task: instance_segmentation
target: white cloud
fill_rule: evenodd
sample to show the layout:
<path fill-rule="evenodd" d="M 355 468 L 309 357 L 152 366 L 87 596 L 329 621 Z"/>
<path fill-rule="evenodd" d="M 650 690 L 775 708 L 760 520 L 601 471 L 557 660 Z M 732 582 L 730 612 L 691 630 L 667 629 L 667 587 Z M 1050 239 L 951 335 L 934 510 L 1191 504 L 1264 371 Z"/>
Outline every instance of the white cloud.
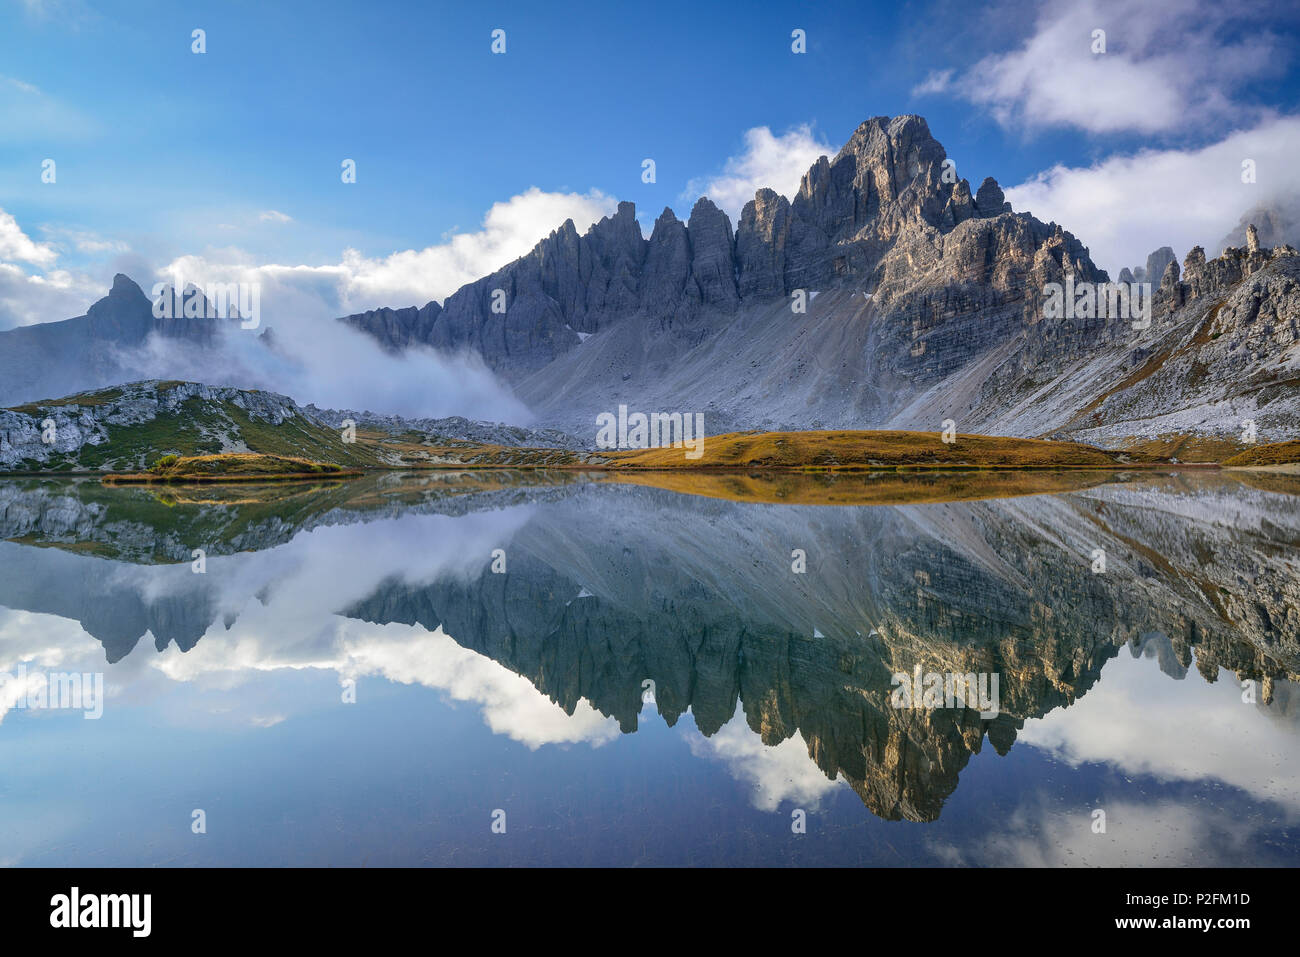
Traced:
<path fill-rule="evenodd" d="M 483 656 L 460 646 L 439 627 L 432 633 L 415 633 L 407 626 L 353 626 L 349 629 L 362 632 L 361 640 L 350 644 L 348 661 L 339 664 L 341 673 L 375 675 L 404 684 L 418 684 L 443 690 L 451 699 L 479 704 L 485 722 L 494 734 L 503 734 L 533 750 L 549 744 L 587 743 L 596 748 L 621 736 L 615 719 L 600 714 L 584 699 L 579 701 L 572 716 L 540 692 L 528 679 Z"/>
<path fill-rule="evenodd" d="M 774 746 L 767 745 L 748 727 L 742 709 L 738 707 L 735 716 L 711 737 L 706 738 L 697 732 L 686 739 L 693 754 L 722 761 L 733 778 L 751 788 L 750 799 L 753 806 L 763 811 L 776 811 L 784 800 L 806 809 L 818 808 L 823 797 L 844 785 L 842 779 L 828 777 L 809 756 L 809 748 L 799 732 Z"/>
<path fill-rule="evenodd" d="M 54 264 L 58 255 L 54 248 L 48 244 L 35 242 L 23 232 L 13 215 L 0 209 L 0 260 L 25 262 L 43 268 L 48 268 Z"/>
<path fill-rule="evenodd" d="M 258 217 L 259 221 L 263 222 L 286 223 L 293 221 L 291 217 L 284 213 L 277 210 L 267 210 L 261 212 Z"/>
<path fill-rule="evenodd" d="M 494 376 L 477 353 L 449 354 L 424 347 L 409 348 L 397 356 L 386 352 L 374 338 L 334 319 L 322 309 L 320 298 L 274 282 L 263 289 L 262 310 L 273 337 L 274 346 L 266 349 L 258 330 L 228 329 L 210 349 L 194 350 L 181 340 L 152 336 L 143 348 L 117 352 L 126 379 L 173 378 L 248 389 L 257 388 L 288 395 L 302 404 L 313 403 L 320 407 L 438 418 L 455 415 L 490 421 L 525 425 L 533 418 L 525 406 Z"/>
<path fill-rule="evenodd" d="M 257 264 L 244 251 L 235 248 L 211 249 L 202 254 L 179 257 L 160 272 L 166 276 L 181 276 L 198 284 L 233 281 L 275 283 L 323 299 L 336 314 L 348 314 L 382 306 L 405 307 L 443 299 L 467 283 L 475 281 L 529 252 L 538 242 L 570 218 L 581 232 L 616 209 L 617 200 L 595 190 L 585 193 L 549 193 L 534 187 L 492 206 L 484 218 L 480 231 L 455 234 L 440 244 L 417 250 L 397 251 L 385 257 L 368 257 L 353 248 L 342 251 L 341 262 L 317 265 Z"/>
<path fill-rule="evenodd" d="M 1300 168 L 1293 160 L 1300 148 L 1300 117 L 1269 118 L 1252 129 L 1233 133 L 1220 141 L 1198 149 L 1143 150 L 1135 154 L 1111 157 L 1088 167 L 1072 168 L 1058 165 L 1005 192 L 1015 209 L 1064 225 L 1089 247 L 1094 261 L 1115 275 L 1120 267 L 1144 264 L 1147 254 L 1163 245 L 1170 245 L 1181 262 L 1191 247 L 1200 244 L 1213 257 L 1219 240 L 1234 227 L 1246 209 L 1300 193 Z M 1257 183 L 1242 183 L 1242 162 L 1248 159 L 1255 160 Z"/>
<path fill-rule="evenodd" d="M 586 744 L 596 748 L 621 737 L 617 722 L 581 699 L 570 716 L 525 678 L 457 643 L 439 627 L 429 632 L 420 625 L 376 624 L 338 616 L 338 610 L 365 598 L 395 579 L 413 584 L 473 578 L 482 572 L 482 555 L 508 542 L 533 512 L 517 507 L 455 517 L 416 514 L 365 524 L 318 527 L 272 549 L 209 558 L 209 576 L 194 576 L 186 565 L 114 565 L 108 572 L 114 594 L 130 595 L 144 603 L 212 604 L 219 610 L 206 635 L 186 653 L 171 645 L 158 654 L 147 640 L 107 672 L 104 683 L 114 707 L 143 702 L 154 707 L 166 691 L 184 686 L 179 721 L 203 720 L 196 708 L 207 708 L 214 722 L 234 721 L 265 728 L 301 717 L 319 705 L 315 698 L 295 696 L 286 682 L 261 682 L 262 676 L 332 671 L 340 679 L 372 679 L 425 687 L 478 708 L 487 727 L 534 750 L 547 745 Z M 32 682 L 47 670 L 104 671 L 104 648 L 73 619 L 0 607 L 0 678 L 26 662 Z M 85 570 L 92 559 L 51 550 L 29 559 L 23 547 L 0 542 L 0 571 L 11 578 L 18 563 L 27 582 L 105 573 Z M 0 726 L 23 692 L 15 682 L 0 680 Z"/>
<path fill-rule="evenodd" d="M 976 837 L 968 848 L 932 844 L 930 848 L 950 865 L 1009 867 L 1196 867 L 1231 863 L 1219 859 L 1219 847 L 1243 847 L 1260 838 L 1260 822 L 1224 812 L 1220 808 L 1171 798 L 1146 803 L 1102 798 L 1095 805 L 1064 809 L 1044 806 L 1041 801 L 1028 801 L 1011 814 L 1004 829 Z M 1092 812 L 1099 806 L 1106 814 L 1106 832 L 1094 833 Z"/>
<path fill-rule="evenodd" d="M 1241 701 L 1241 688 L 1229 671 L 1222 672 L 1222 680 L 1211 685 L 1193 668 L 1182 681 L 1173 681 L 1158 672 L 1155 660 L 1122 655 L 1107 664 L 1101 680 L 1072 706 L 1026 722 L 1017 743 L 1048 751 L 1055 759 L 1075 766 L 1092 763 L 1112 765 L 1127 776 L 1152 776 L 1162 780 L 1196 781 L 1213 780 L 1243 791 L 1262 802 L 1274 802 L 1286 808 L 1292 817 L 1300 816 L 1300 748 L 1296 717 L 1281 715 L 1262 705 L 1248 706 Z"/>
<path fill-rule="evenodd" d="M 45 236 L 53 241 L 56 246 L 63 247 L 70 244 L 79 252 L 95 255 L 109 253 L 119 254 L 129 252 L 131 247 L 124 241 L 106 238 L 93 231 L 56 226 L 43 225 L 39 228 Z"/>
<path fill-rule="evenodd" d="M 438 690 L 453 700 L 477 705 L 488 728 L 534 749 L 550 744 L 605 744 L 621 736 L 616 721 L 581 700 L 571 716 L 523 677 L 454 641 L 440 626 L 429 632 L 419 625 L 375 624 L 340 616 L 338 612 L 395 581 L 417 586 L 435 581 L 474 580 L 483 570 L 482 558 L 494 547 L 507 546 L 532 513 L 530 508 L 515 507 L 454 517 L 414 514 L 357 525 L 321 526 L 269 550 L 209 558 L 208 576 L 199 582 L 185 565 L 120 567 L 114 591 L 139 596 L 142 601 L 213 602 L 217 619 L 203 639 L 185 653 L 172 644 L 157 656 L 142 642 L 143 670 L 208 691 L 219 691 L 253 723 L 267 726 L 297 716 L 289 699 L 258 700 L 265 688 L 251 682 L 258 674 L 331 670 L 341 679 L 375 678 Z M 12 652 L 50 665 L 61 646 L 45 636 L 30 636 Z M 33 616 L 10 622 L 0 608 L 0 638 L 18 631 Z M 65 569 L 89 560 L 58 556 Z M 126 684 L 119 668 L 114 671 L 115 685 Z"/>
<path fill-rule="evenodd" d="M 1136 6 L 1123 0 L 1084 0 L 1078 3 L 1041 9 L 1029 39 L 1018 49 L 986 57 L 959 75 L 932 74 L 912 92 L 917 95 L 947 92 L 988 109 L 1001 125 L 1027 128 L 1074 127 L 1094 133 L 1137 132 L 1185 132 L 1219 122 L 1244 119 L 1243 106 L 1234 97 L 1246 82 L 1270 75 L 1283 58 L 1275 38 L 1264 29 L 1250 29 L 1244 39 L 1235 38 L 1232 26 L 1251 21 L 1258 8 L 1229 7 L 1206 0 L 1166 0 L 1158 6 Z M 1105 30 L 1105 53 L 1092 53 L 1094 30 Z"/>
<path fill-rule="evenodd" d="M 531 250 L 538 241 L 571 217 L 581 231 L 616 208 L 616 201 L 596 191 L 586 194 L 548 193 L 534 188 L 491 207 L 478 232 L 455 234 L 442 244 L 371 259 L 352 249 L 345 250 L 339 263 L 316 265 L 262 264 L 238 247 L 216 248 L 176 258 L 157 273 L 159 279 L 179 285 L 239 282 L 258 285 L 263 324 L 273 328 L 277 349 L 263 350 L 254 335 L 226 335 L 218 355 L 182 350 L 174 341 L 151 340 L 149 349 L 124 357 L 137 377 L 183 378 L 247 388 L 265 388 L 324 406 L 440 417 L 450 415 L 523 424 L 531 418 L 525 407 L 498 383 L 477 354 L 447 356 L 428 349 L 411 349 L 396 357 L 383 352 L 373 339 L 330 319 L 383 306 L 406 307 L 443 299 L 465 284 L 490 273 Z"/>
<path fill-rule="evenodd" d="M 59 255 L 55 244 L 35 241 L 24 232 L 12 215 L 0 209 L 0 329 L 67 318 L 83 313 L 88 303 L 94 301 L 102 292 L 97 283 L 87 276 L 64 269 L 54 269 Z M 24 263 L 45 271 L 30 273 L 17 263 Z"/>
<path fill-rule="evenodd" d="M 913 96 L 918 96 L 945 93 L 950 91 L 951 81 L 955 71 L 950 69 L 939 71 L 932 71 L 923 82 L 914 87 L 911 92 Z"/>
<path fill-rule="evenodd" d="M 0 330 L 54 320 L 64 319 L 83 314 L 88 304 L 103 295 L 102 286 L 87 276 L 63 270 L 57 270 L 41 275 L 29 275 L 20 268 L 12 264 L 0 262 Z"/>
<path fill-rule="evenodd" d="M 766 126 L 749 129 L 744 136 L 745 146 L 743 152 L 727 159 L 721 174 L 691 180 L 682 195 L 684 201 L 691 203 L 700 196 L 707 196 L 730 216 L 734 228 L 745 204 L 751 200 L 758 189 L 768 187 L 789 198 L 796 194 L 803 176 L 821 155 L 834 155 L 835 149 L 816 136 L 809 125 L 800 125 L 777 137 Z"/>

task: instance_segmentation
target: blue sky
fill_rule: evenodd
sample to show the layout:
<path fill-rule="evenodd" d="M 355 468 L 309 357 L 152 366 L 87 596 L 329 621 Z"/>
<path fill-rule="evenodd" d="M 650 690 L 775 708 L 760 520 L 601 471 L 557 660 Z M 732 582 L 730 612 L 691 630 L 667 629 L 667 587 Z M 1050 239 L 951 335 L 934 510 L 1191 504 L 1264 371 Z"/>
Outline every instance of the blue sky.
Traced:
<path fill-rule="evenodd" d="M 1088 0 L 1062 11 L 1030 4 L 876 3 L 433 4 L 388 2 L 184 3 L 88 0 L 0 0 L 0 327 L 73 315 L 104 291 L 119 268 L 146 284 L 167 267 L 214 279 L 275 267 L 320 299 L 322 311 L 422 303 L 510 260 L 572 214 L 581 229 L 620 199 L 635 201 L 645 230 L 666 204 L 685 217 L 697 192 L 744 198 L 761 184 L 791 192 L 811 158 L 837 149 L 861 121 L 873 115 L 920 112 L 971 183 L 994 174 L 1016 205 L 1071 228 L 1113 270 L 1167 241 L 1181 258 L 1193 241 L 1211 245 L 1264 193 L 1294 195 L 1296 173 L 1280 169 L 1300 139 L 1293 122 L 1299 78 L 1296 15 L 1247 4 L 1229 16 L 1201 0 L 1136 3 Z M 1259 190 L 1243 190 L 1231 175 L 1243 150 L 1261 154 Z M 1089 51 L 1094 28 L 1108 31 L 1105 55 Z M 357 161 L 357 184 L 340 182 L 340 162 Z M 506 30 L 506 53 L 491 53 L 491 30 Z M 794 28 L 807 31 L 807 53 L 790 50 Z M 195 28 L 206 31 L 206 54 L 190 51 Z M 656 162 L 657 182 L 640 180 L 645 157 Z M 46 158 L 56 162 L 56 183 L 39 179 Z"/>

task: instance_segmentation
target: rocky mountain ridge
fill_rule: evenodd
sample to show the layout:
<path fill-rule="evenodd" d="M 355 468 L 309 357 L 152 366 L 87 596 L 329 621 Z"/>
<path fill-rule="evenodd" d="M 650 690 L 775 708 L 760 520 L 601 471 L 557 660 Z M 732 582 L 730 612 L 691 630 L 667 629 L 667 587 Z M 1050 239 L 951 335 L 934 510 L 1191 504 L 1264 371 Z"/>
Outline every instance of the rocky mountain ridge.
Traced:
<path fill-rule="evenodd" d="M 1143 267 L 1121 272 L 1121 282 L 1150 282 L 1150 316 L 1107 317 L 1094 314 L 1047 317 L 1047 287 L 1069 281 L 1081 289 L 1110 280 L 1070 232 L 1011 209 L 990 177 L 973 194 L 919 116 L 867 120 L 836 155 L 813 164 L 792 202 L 765 188 L 746 206 L 734 234 L 727 216 L 702 197 L 685 224 L 666 209 L 646 241 L 628 203 L 582 236 L 567 222 L 526 256 L 450 296 L 444 308 L 350 317 L 395 350 L 418 340 L 444 348 L 472 348 L 509 381 L 545 424 L 590 437 L 597 415 L 618 408 L 703 411 L 709 433 L 747 429 L 894 428 L 937 430 L 949 418 L 964 432 L 1069 438 L 1116 448 L 1168 436 L 1204 436 L 1231 447 L 1251 422 L 1260 441 L 1290 438 L 1300 409 L 1295 248 L 1262 246 L 1253 227 L 1245 232 L 1246 243 L 1209 260 L 1197 246 L 1180 267 L 1170 246 L 1154 251 Z M 506 313 L 491 312 L 493 291 L 505 293 Z"/>
<path fill-rule="evenodd" d="M 793 200 L 761 188 L 736 223 L 704 196 L 684 223 L 666 208 L 646 239 L 629 202 L 582 234 L 568 220 L 519 259 L 455 292 L 442 305 L 374 310 L 342 319 L 394 352 L 417 346 L 478 353 L 536 414 L 536 434 L 561 447 L 593 447 L 597 417 L 625 405 L 634 411 L 702 412 L 707 434 L 754 429 L 913 429 L 938 432 L 951 419 L 958 432 L 1075 439 L 1111 448 L 1196 435 L 1224 446 L 1293 438 L 1300 409 L 1299 254 L 1284 243 L 1266 248 L 1254 226 L 1213 260 L 1198 246 L 1179 265 L 1170 246 L 1154 251 L 1143 267 L 1121 271 L 1122 282 L 1151 282 L 1150 315 L 1107 318 L 1094 311 L 1048 315 L 1048 287 L 1068 283 L 1091 292 L 1109 279 L 1071 232 L 1011 208 L 992 177 L 972 191 L 920 116 L 875 117 L 861 125 L 834 157 L 822 157 L 807 171 Z M 112 293 L 80 319 L 0 333 L 0 393 L 32 397 L 33 381 L 77 382 L 55 395 L 114 381 L 115 355 L 156 335 L 211 336 L 203 320 L 153 320 L 140 287 L 119 275 Z M 472 427 L 475 434 L 505 436 L 502 431 Z"/>

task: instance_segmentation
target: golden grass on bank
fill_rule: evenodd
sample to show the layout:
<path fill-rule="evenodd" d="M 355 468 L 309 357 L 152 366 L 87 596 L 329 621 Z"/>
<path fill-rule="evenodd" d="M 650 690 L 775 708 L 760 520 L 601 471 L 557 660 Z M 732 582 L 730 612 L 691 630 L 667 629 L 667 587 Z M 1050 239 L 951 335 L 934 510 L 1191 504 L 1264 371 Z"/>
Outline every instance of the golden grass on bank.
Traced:
<path fill-rule="evenodd" d="M 1125 448 L 1124 452 L 1136 463 L 1164 463 L 1176 458 L 1182 463 L 1220 463 L 1240 451 L 1243 447 L 1241 443 L 1234 440 L 1209 436 L 1174 434 L 1135 443 Z"/>
<path fill-rule="evenodd" d="M 665 448 L 602 453 L 610 469 L 682 469 L 737 468 L 809 470 L 915 468 L 971 468 L 990 469 L 1112 467 L 1120 464 L 1117 454 L 1079 443 L 977 435 L 959 435 L 953 444 L 944 443 L 938 432 L 894 431 L 803 431 L 795 432 L 742 432 L 705 437 L 702 458 L 686 460 L 685 449 Z"/>
<path fill-rule="evenodd" d="M 1263 444 L 1250 447 L 1224 460 L 1222 464 L 1229 467 L 1251 467 L 1289 465 L 1300 463 L 1300 439 Z"/>
<path fill-rule="evenodd" d="M 360 470 L 346 469 L 336 464 L 316 462 L 303 458 L 252 453 L 223 453 L 197 456 L 163 456 L 148 472 L 110 474 L 103 476 L 102 481 L 111 484 L 183 483 L 258 481 L 270 481 L 294 479 L 312 479 L 361 475 Z"/>
<path fill-rule="evenodd" d="M 1071 469 L 1064 471 L 1051 470 L 954 472 L 927 470 L 923 472 L 801 472 L 791 471 L 750 474 L 730 472 L 637 470 L 612 473 L 613 481 L 663 489 L 682 494 L 758 504 L 843 506 L 919 504 L 975 500 L 1067 492 L 1092 487 L 1115 478 L 1114 470 Z"/>

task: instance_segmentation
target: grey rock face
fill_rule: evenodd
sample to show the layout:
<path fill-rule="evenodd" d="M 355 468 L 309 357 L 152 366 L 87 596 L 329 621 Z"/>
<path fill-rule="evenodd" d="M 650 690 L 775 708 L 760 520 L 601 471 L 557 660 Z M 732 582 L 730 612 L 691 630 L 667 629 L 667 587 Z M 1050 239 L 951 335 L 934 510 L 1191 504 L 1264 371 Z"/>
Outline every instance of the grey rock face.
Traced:
<path fill-rule="evenodd" d="M 348 316 L 340 320 L 370 334 L 390 351 L 399 352 L 409 346 L 426 342 L 432 333 L 435 321 L 442 312 L 442 307 L 436 302 L 432 301 L 420 308 L 410 307 L 398 309 L 382 308 Z"/>
<path fill-rule="evenodd" d="M 347 410 L 322 410 L 310 404 L 302 408 L 302 413 L 314 421 L 333 429 L 341 428 L 344 420 L 352 420 L 358 427 L 377 428 L 395 434 L 415 431 L 430 437 L 511 447 L 583 450 L 590 444 L 561 431 L 550 429 L 531 429 L 498 423 L 477 422 L 459 416 L 436 419 L 405 417 Z"/>
<path fill-rule="evenodd" d="M 1202 362 L 1206 317 L 1262 272 L 1289 278 L 1294 248 L 1266 245 L 1262 228 L 1212 260 L 1198 246 L 1181 267 L 1167 246 L 1119 278 L 1155 287 L 1148 328 L 1097 315 L 1047 317 L 1049 284 L 1089 285 L 1109 280 L 1080 241 L 1060 226 L 1011 209 L 996 181 L 986 177 L 973 196 L 920 116 L 876 117 L 862 124 L 834 157 L 818 158 L 791 199 L 764 188 L 745 206 L 734 232 L 726 214 L 702 197 L 685 224 L 666 209 L 647 241 L 629 202 L 582 234 L 568 221 L 522 258 L 463 288 L 439 307 L 376 310 L 345 319 L 395 351 L 419 345 L 476 352 L 529 404 L 541 424 L 582 436 L 593 436 L 595 417 L 625 403 L 635 410 L 703 411 L 709 433 L 752 428 L 936 428 L 949 417 L 967 431 L 1030 436 L 1063 434 L 1112 445 L 1177 429 L 1220 434 L 1249 406 L 1277 436 L 1294 401 L 1299 355 L 1281 339 L 1262 339 L 1256 379 L 1261 405 L 1225 398 L 1231 390 L 1214 365 Z M 148 300 L 125 280 L 77 327 L 129 338 L 120 316 L 136 316 Z M 1124 396 L 1145 397 L 1165 373 L 1148 377 L 1144 364 L 1168 361 L 1187 374 L 1160 386 L 1159 414 L 1119 410 Z M 1259 288 L 1258 312 L 1291 322 L 1288 287 L 1274 283 Z M 0 361 L 38 365 L 42 355 L 2 347 L 20 341 L 17 332 L 0 334 Z M 790 309 L 794 289 L 809 293 L 806 314 Z M 1167 337 L 1188 337 L 1175 361 Z M 60 331 L 41 333 L 55 354 Z"/>
<path fill-rule="evenodd" d="M 732 227 L 728 216 L 706 197 L 701 197 L 692 209 L 687 228 L 692 250 L 691 269 L 701 303 L 733 308 L 739 298 L 736 283 L 736 267 Z"/>
<path fill-rule="evenodd" d="M 990 216 L 1012 211 L 1010 205 L 1006 203 L 1004 193 L 994 178 L 990 176 L 985 178 L 978 191 L 975 202 L 981 214 L 985 216 Z"/>
<path fill-rule="evenodd" d="M 665 208 L 655 225 L 648 244 L 641 285 L 646 317 L 663 321 L 683 307 L 689 308 L 699 302 L 699 290 L 691 275 L 692 252 L 687 226 L 677 219 L 671 209 Z"/>
<path fill-rule="evenodd" d="M 1146 280 L 1154 284 L 1162 282 L 1166 271 L 1170 264 L 1176 264 L 1176 257 L 1171 247 L 1165 246 L 1154 251 L 1148 255 L 1145 266 L 1145 272 Z"/>
<path fill-rule="evenodd" d="M 277 427 L 302 415 L 291 398 L 273 393 L 232 389 L 195 383 L 163 383 L 156 380 L 123 385 L 112 390 L 62 399 L 55 403 L 15 409 L 0 409 L 0 470 L 35 470 L 76 455 L 84 446 L 99 446 L 108 443 L 112 427 L 146 424 L 163 415 L 174 415 L 192 400 L 209 403 L 229 402 L 252 418 Z M 53 441 L 45 442 L 46 435 L 52 435 Z"/>
<path fill-rule="evenodd" d="M 785 290 L 785 252 L 789 234 L 790 214 L 789 201 L 769 189 L 761 189 L 743 210 L 736 238 L 736 259 L 739 270 L 739 293 L 742 298 L 769 298 L 783 294 Z"/>
<path fill-rule="evenodd" d="M 57 322 L 36 324 L 0 332 L 0 406 L 55 397 L 73 392 L 116 384 L 128 376 L 129 358 L 152 334 L 181 341 L 198 348 L 212 341 L 224 320 L 196 318 L 154 318 L 152 300 L 128 276 L 116 274 L 109 294 L 92 305 L 84 316 Z"/>
<path fill-rule="evenodd" d="M 582 236 L 567 222 L 526 256 L 450 296 L 442 313 L 418 319 L 392 316 L 348 317 L 395 349 L 419 340 L 440 348 L 472 348 L 507 379 L 518 383 L 563 356 L 588 350 L 580 334 L 597 334 L 627 320 L 693 345 L 709 335 L 713 320 L 738 308 L 761 308 L 799 288 L 814 293 L 845 282 L 868 288 L 908 285 L 906 269 L 945 262 L 950 271 L 972 272 L 943 249 L 944 237 L 973 220 L 988 222 L 986 248 L 1015 247 L 1014 255 L 1021 265 L 1031 263 L 1039 247 L 1051 243 L 1056 264 L 1088 276 L 1097 274 L 1082 246 L 1069 234 L 1012 212 L 995 180 L 986 177 L 975 196 L 966 179 L 955 179 L 944 151 L 920 116 L 877 117 L 862 124 L 834 158 L 820 158 L 804 176 L 799 191 L 791 199 L 761 188 L 743 210 L 734 234 L 727 216 L 705 197 L 698 200 L 686 225 L 665 209 L 648 240 L 643 239 L 630 202 Z M 954 293 L 937 290 L 916 306 L 923 311 L 952 307 Z M 491 312 L 491 292 L 498 288 L 506 294 L 506 313 Z M 1004 290 L 976 296 L 984 306 L 1007 299 Z M 661 359 L 676 346 L 660 343 L 649 350 Z M 1021 296 L 1023 284 L 1016 280 L 1006 291 Z"/>

